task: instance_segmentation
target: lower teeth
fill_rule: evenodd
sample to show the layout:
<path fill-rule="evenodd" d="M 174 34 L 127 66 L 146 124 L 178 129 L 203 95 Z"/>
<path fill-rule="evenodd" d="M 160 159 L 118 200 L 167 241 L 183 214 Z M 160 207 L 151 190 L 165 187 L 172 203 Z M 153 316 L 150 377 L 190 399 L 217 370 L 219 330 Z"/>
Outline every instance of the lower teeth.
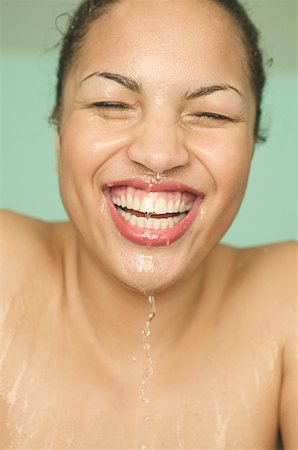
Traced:
<path fill-rule="evenodd" d="M 158 219 L 150 217 L 139 217 L 127 211 L 126 211 L 119 207 L 116 207 L 121 216 L 129 223 L 134 226 L 147 229 L 164 230 L 171 228 L 183 220 L 186 216 L 185 212 L 180 214 L 179 215 L 167 218 Z"/>

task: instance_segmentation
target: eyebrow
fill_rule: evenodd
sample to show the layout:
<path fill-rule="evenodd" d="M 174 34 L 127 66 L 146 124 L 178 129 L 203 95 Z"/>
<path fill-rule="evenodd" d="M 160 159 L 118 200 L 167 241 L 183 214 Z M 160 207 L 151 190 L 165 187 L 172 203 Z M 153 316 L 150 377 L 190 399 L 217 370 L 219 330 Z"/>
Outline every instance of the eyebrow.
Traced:
<path fill-rule="evenodd" d="M 134 92 L 141 94 L 143 90 L 141 84 L 135 80 L 126 76 L 114 73 L 108 72 L 94 72 L 82 80 L 80 84 L 81 84 L 92 77 L 100 77 L 114 81 Z M 199 88 L 192 91 L 188 91 L 185 95 L 185 100 L 190 100 L 201 97 L 206 96 L 218 91 L 227 91 L 232 90 L 238 94 L 243 100 L 244 98 L 243 94 L 236 88 L 227 84 L 216 84 L 218 85 L 204 86 Z"/>
<path fill-rule="evenodd" d="M 218 91 L 227 91 L 232 90 L 238 94 L 242 99 L 244 98 L 243 94 L 236 88 L 232 86 L 224 84 L 219 85 L 203 86 L 191 92 L 187 92 L 185 96 L 186 100 L 190 100 L 204 96 L 206 96 Z"/>
<path fill-rule="evenodd" d="M 116 82 L 120 84 L 134 92 L 141 94 L 142 92 L 142 88 L 140 84 L 136 81 L 128 77 L 118 74 L 107 72 L 96 72 L 91 74 L 82 80 L 80 84 L 94 76 L 98 77 L 102 77 Z"/>

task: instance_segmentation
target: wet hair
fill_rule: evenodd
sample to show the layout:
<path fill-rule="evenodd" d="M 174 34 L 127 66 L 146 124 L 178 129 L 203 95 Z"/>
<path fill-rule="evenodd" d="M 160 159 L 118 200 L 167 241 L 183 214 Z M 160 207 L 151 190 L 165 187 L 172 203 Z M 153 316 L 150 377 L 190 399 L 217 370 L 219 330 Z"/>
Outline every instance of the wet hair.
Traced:
<path fill-rule="evenodd" d="M 120 2 L 122 0 L 83 0 L 73 15 L 69 22 L 67 30 L 62 39 L 57 72 L 56 97 L 56 103 L 50 118 L 51 123 L 58 125 L 60 118 L 61 100 L 64 82 L 78 55 L 79 51 L 84 43 L 84 39 L 91 25 L 110 10 L 113 5 Z M 254 132 L 256 141 L 265 141 L 265 138 L 260 131 L 260 126 L 262 111 L 262 99 L 264 87 L 266 79 L 263 57 L 259 42 L 259 31 L 251 20 L 243 5 L 237 0 L 209 0 L 211 1 L 224 9 L 230 16 L 240 31 L 242 41 L 247 54 L 247 61 L 251 85 L 256 101 L 256 116 Z"/>

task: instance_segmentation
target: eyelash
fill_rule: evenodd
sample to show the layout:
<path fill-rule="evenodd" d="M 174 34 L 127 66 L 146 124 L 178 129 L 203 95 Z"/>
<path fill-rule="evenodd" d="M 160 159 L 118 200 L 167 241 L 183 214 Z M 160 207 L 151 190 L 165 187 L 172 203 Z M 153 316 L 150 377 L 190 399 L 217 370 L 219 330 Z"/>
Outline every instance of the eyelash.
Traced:
<path fill-rule="evenodd" d="M 193 114 L 194 116 L 199 118 L 202 117 L 208 118 L 220 121 L 230 121 L 233 119 L 229 118 L 229 117 L 214 113 L 202 112 L 204 113 L 197 113 Z"/>
<path fill-rule="evenodd" d="M 128 105 L 123 103 L 111 102 L 96 102 L 91 105 L 98 108 L 115 109 L 119 109 L 123 110 L 130 109 L 132 108 Z"/>
<path fill-rule="evenodd" d="M 117 110 L 126 110 L 133 109 L 128 105 L 123 103 L 113 102 L 96 102 L 91 105 L 97 108 L 101 108 Z M 226 116 L 220 115 L 220 114 L 205 112 L 201 112 L 203 113 L 194 113 L 193 116 L 197 118 L 205 118 L 214 120 L 219 121 L 232 121 L 232 119 Z"/>

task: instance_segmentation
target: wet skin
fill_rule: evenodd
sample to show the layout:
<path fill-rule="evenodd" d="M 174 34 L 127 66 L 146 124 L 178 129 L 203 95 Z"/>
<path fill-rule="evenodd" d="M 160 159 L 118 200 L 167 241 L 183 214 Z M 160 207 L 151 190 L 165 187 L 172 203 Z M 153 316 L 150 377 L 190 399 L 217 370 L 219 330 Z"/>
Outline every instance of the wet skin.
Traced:
<path fill-rule="evenodd" d="M 111 311 L 99 306 L 111 300 L 101 294 L 93 308 L 89 307 L 87 295 L 82 302 L 77 279 L 79 243 L 70 224 L 46 224 L 9 213 L 0 219 L 6 233 L 5 282 L 4 324 L 1 345 L 2 368 L 1 373 L 1 441 L 6 449 L 108 449 L 141 448 L 141 444 L 153 444 L 155 449 L 249 449 L 274 450 L 278 428 L 282 428 L 285 449 L 295 449 L 296 411 L 296 370 L 295 363 L 296 327 L 296 296 L 294 268 L 297 256 L 294 243 L 242 250 L 218 246 L 206 257 L 204 282 L 199 296 L 193 298 L 187 314 L 175 299 L 175 287 L 164 294 L 156 294 L 157 314 L 151 326 L 151 353 L 155 372 L 148 382 L 147 391 L 151 402 L 146 405 L 140 399 L 140 379 L 146 364 L 142 344 L 141 332 L 147 316 L 146 299 L 131 292 L 129 307 L 118 293 L 112 306 L 118 309 L 118 328 L 114 327 Z M 109 323 L 109 330 L 98 326 L 98 320 Z M 147 416 L 154 417 L 154 423 L 143 421 Z M 101 311 L 102 317 L 95 316 L 95 308 Z"/>
<path fill-rule="evenodd" d="M 1 440 L 10 449 L 94 449 L 147 448 L 269 450 L 275 448 L 278 429 L 282 430 L 286 450 L 295 450 L 296 398 L 295 274 L 296 250 L 294 244 L 277 245 L 266 248 L 239 250 L 217 244 L 239 208 L 245 190 L 254 144 L 255 103 L 247 72 L 245 53 L 237 30 L 223 11 L 210 2 L 152 1 L 149 17 L 145 2 L 122 2 L 90 29 L 76 64 L 66 80 L 57 145 L 58 168 L 62 198 L 72 222 L 50 224 L 8 213 L 2 215 L 3 237 L 3 325 L 1 389 L 2 400 Z M 123 180 L 152 180 L 154 171 L 163 173 L 161 181 L 187 185 L 191 189 L 204 193 L 204 214 L 198 214 L 184 235 L 168 246 L 150 247 L 136 244 L 123 237 L 115 225 L 106 204 L 104 185 Z M 157 308 L 150 339 L 155 372 L 148 383 L 149 405 L 139 399 L 141 377 L 145 363 L 141 333 L 148 311 L 145 295 L 155 293 Z M 202 95 L 202 86 L 225 86 L 214 92 Z M 122 108 L 107 107 L 106 102 L 122 103 Z"/>

